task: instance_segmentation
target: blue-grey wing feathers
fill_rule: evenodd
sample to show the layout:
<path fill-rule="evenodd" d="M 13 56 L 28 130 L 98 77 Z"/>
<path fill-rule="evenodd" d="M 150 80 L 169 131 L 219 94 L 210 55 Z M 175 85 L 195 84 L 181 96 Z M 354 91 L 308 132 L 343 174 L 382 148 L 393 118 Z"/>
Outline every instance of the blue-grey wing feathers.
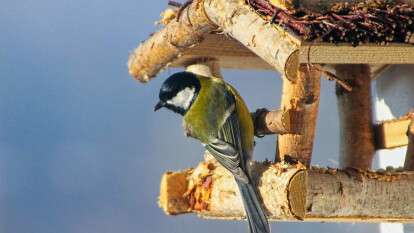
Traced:
<path fill-rule="evenodd" d="M 249 157 L 248 152 L 244 151 L 240 137 L 240 131 L 239 122 L 236 111 L 233 107 L 233 112 L 231 112 L 218 132 L 218 138 L 213 138 L 209 143 L 205 145 L 206 149 L 214 156 L 219 163 L 233 174 L 238 185 L 241 194 L 249 225 L 250 231 L 252 233 L 269 233 L 270 231 L 269 224 L 262 208 L 257 194 L 249 175 L 247 168 L 247 164 Z"/>
<path fill-rule="evenodd" d="M 222 140 L 218 139 L 214 139 L 211 143 L 207 144 L 205 147 L 214 157 L 220 164 L 232 173 L 236 180 L 238 180 L 241 182 L 248 183 L 249 181 L 247 176 L 240 166 L 240 156 L 239 152 L 235 150 L 233 146 L 226 142 Z"/>

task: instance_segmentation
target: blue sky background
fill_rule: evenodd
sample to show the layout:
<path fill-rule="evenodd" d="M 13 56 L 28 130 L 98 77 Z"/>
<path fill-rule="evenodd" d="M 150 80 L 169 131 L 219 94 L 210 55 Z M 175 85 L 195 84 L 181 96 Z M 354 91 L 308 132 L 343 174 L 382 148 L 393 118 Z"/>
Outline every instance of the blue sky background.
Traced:
<path fill-rule="evenodd" d="M 168 70 L 148 84 L 143 85 L 128 77 L 126 63 L 129 52 L 142 40 L 155 30 L 154 21 L 158 20 L 159 14 L 166 6 L 166 1 L 126 1 L 34 0 L 2 1 L 0 11 L 0 232 L 5 233 L 168 233 L 247 232 L 247 225 L 243 222 L 201 220 L 193 216 L 168 217 L 156 206 L 161 174 L 167 170 L 175 170 L 192 166 L 202 159 L 202 148 L 196 141 L 185 138 L 181 128 L 181 120 L 175 115 L 165 111 L 156 114 L 152 111 L 160 84 L 173 70 Z M 280 102 L 281 82 L 279 75 L 273 72 L 227 71 L 223 74 L 240 92 L 252 110 L 260 107 L 277 108 Z M 337 163 L 338 139 L 336 100 L 334 94 L 334 83 L 322 80 L 321 108 L 314 154 L 314 164 L 335 167 Z M 272 232 L 375 232 L 378 226 L 360 224 L 272 223 Z M 258 139 L 255 154 L 257 159 L 272 158 L 274 153 L 274 136 Z"/>

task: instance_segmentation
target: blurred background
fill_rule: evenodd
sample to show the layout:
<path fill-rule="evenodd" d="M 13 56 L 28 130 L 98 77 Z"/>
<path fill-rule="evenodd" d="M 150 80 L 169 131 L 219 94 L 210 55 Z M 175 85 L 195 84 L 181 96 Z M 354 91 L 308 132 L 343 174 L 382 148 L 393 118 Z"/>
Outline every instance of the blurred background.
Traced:
<path fill-rule="evenodd" d="M 157 28 L 154 23 L 166 6 L 167 0 L 142 1 L 52 0 L 16 0 L 3 2 L 0 11 L 0 189 L 0 233 L 125 233 L 140 232 L 144 233 L 247 232 L 246 222 L 201 220 L 191 215 L 173 217 L 165 216 L 157 205 L 160 178 L 163 172 L 195 166 L 202 158 L 203 149 L 199 142 L 184 138 L 179 117 L 164 110 L 156 114 L 153 111 L 160 85 L 165 78 L 177 70 L 169 69 L 145 86 L 128 76 L 126 64 L 129 52 Z M 281 90 L 281 80 L 279 74 L 270 72 L 224 70 L 224 77 L 238 89 L 252 110 L 262 107 L 273 109 L 279 106 Z M 338 150 L 338 127 L 334 83 L 322 79 L 322 93 L 313 164 L 336 167 Z M 373 224 L 297 223 L 272 223 L 272 232 L 377 232 L 378 226 Z M 258 140 L 255 155 L 258 160 L 273 159 L 275 137 L 269 136 Z"/>

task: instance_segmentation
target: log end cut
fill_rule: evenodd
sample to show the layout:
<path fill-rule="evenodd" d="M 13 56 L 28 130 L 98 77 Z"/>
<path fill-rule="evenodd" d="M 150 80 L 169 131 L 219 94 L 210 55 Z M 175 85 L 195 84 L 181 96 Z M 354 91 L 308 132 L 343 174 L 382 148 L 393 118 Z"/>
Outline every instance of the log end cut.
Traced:
<path fill-rule="evenodd" d="M 303 220 L 305 216 L 306 196 L 306 174 L 305 170 L 299 170 L 291 179 L 288 186 L 288 198 L 290 205 L 290 209 L 292 213 L 297 219 L 302 220 Z"/>
<path fill-rule="evenodd" d="M 188 200 L 184 196 L 187 190 L 188 185 L 187 176 L 188 172 L 166 172 L 163 176 L 161 182 L 160 188 L 159 205 L 163 210 L 166 214 L 171 215 L 188 212 L 189 206 Z"/>
<path fill-rule="evenodd" d="M 200 217 L 222 219 L 245 219 L 245 214 L 239 191 L 232 175 L 225 169 L 214 161 L 202 162 L 195 168 L 181 172 L 168 172 L 162 177 L 159 201 L 160 206 L 168 215 L 174 215 L 192 212 L 197 213 Z M 254 163 L 252 176 L 260 197 L 263 201 L 263 206 L 269 219 L 292 220 L 303 219 L 305 215 L 306 189 L 306 172 L 304 166 L 297 166 L 284 163 L 271 164 L 266 163 Z"/>

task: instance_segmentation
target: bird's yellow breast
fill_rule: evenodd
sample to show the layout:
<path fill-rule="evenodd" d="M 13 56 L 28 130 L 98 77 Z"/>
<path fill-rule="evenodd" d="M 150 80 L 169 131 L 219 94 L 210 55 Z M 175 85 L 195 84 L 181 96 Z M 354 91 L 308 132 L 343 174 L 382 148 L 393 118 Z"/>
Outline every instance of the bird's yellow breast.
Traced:
<path fill-rule="evenodd" d="M 226 83 L 221 79 L 198 76 L 201 86 L 201 88 L 195 101 L 184 117 L 184 126 L 189 136 L 199 139 L 203 143 L 208 144 L 210 137 L 217 137 L 219 130 L 226 119 L 225 118 L 229 116 L 230 104 L 226 95 L 230 94 L 234 96 L 235 102 L 234 111 L 236 111 L 240 125 L 240 135 L 242 142 L 244 148 L 250 152 L 253 148 L 253 141 L 254 133 L 253 124 L 250 113 L 242 98 L 233 87 Z"/>

